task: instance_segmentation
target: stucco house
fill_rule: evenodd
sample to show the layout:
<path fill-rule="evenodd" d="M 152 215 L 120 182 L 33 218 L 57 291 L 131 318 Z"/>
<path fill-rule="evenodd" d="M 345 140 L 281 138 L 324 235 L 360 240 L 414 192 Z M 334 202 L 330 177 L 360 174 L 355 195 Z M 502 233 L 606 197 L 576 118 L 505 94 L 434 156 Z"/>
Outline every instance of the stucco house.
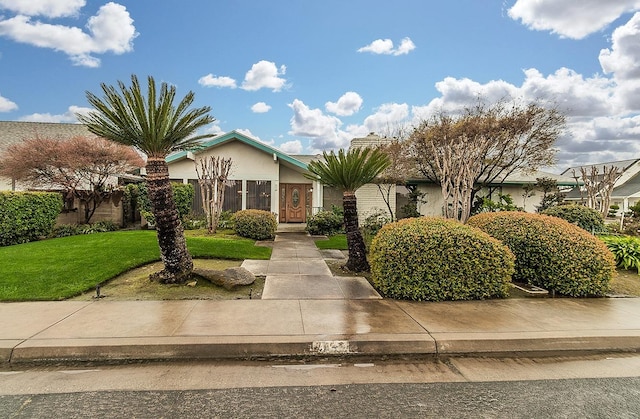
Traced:
<path fill-rule="evenodd" d="M 576 185 L 575 179 L 569 176 L 550 173 L 542 171 L 527 172 L 517 171 L 504 178 L 494 181 L 481 190 L 477 195 L 494 200 L 498 200 L 498 193 L 511 196 L 514 204 L 528 212 L 535 212 L 542 199 L 542 192 L 536 191 L 526 193 L 525 186 L 530 186 L 536 184 L 538 178 L 550 178 L 555 180 L 559 187 L 569 190 Z M 406 182 L 423 195 L 417 206 L 418 213 L 425 216 L 442 216 L 444 212 L 444 201 L 440 186 L 424 178 L 414 177 Z M 370 215 L 385 211 L 388 215 L 388 207 L 378 185 L 368 184 L 356 191 L 358 206 L 359 217 L 361 221 Z M 384 192 L 388 194 L 389 205 L 394 212 L 394 217 L 402 216 L 401 210 L 402 206 L 408 203 L 409 190 L 403 185 L 381 185 Z M 350 147 L 370 147 L 380 145 L 389 140 L 372 133 L 362 138 L 353 138 Z"/>
<path fill-rule="evenodd" d="M 246 209 L 258 209 L 273 212 L 280 223 L 304 223 L 309 216 L 323 207 L 323 187 L 318 181 L 308 179 L 307 165 L 311 156 L 291 156 L 235 130 L 202 143 L 198 150 L 175 153 L 167 157 L 171 181 L 193 184 L 196 194 L 194 201 L 194 210 L 201 210 L 201 201 L 196 166 L 201 159 L 211 156 L 218 156 L 232 159 L 232 166 L 229 177 L 230 181 L 225 189 L 224 210 L 236 211 Z"/>
<path fill-rule="evenodd" d="M 581 176 L 581 167 L 586 169 L 587 173 L 591 173 L 591 169 L 595 167 L 601 178 L 605 168 L 609 169 L 613 167 L 618 172 L 618 176 L 615 182 L 614 187 L 611 193 L 611 200 L 610 204 L 619 206 L 619 212 L 627 212 L 630 206 L 633 206 L 640 201 L 640 159 L 632 159 L 628 160 L 616 161 L 568 168 L 562 174 L 565 176 Z M 580 202 L 584 199 L 579 188 L 575 187 L 566 196 L 566 200 L 576 202 Z"/>

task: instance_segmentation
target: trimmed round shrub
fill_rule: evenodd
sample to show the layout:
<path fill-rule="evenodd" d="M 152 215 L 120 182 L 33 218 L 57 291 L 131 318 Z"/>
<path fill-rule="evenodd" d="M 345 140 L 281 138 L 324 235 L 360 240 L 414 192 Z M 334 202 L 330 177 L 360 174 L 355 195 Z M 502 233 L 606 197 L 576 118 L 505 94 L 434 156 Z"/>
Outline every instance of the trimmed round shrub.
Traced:
<path fill-rule="evenodd" d="M 501 243 L 480 230 L 462 224 L 456 221 L 430 217 L 422 217 L 402 220 L 384 225 L 373 240 L 369 257 L 373 284 L 384 296 L 400 299 L 440 301 L 445 300 L 466 300 L 508 296 L 515 257 L 509 249 Z"/>
<path fill-rule="evenodd" d="M 578 226 L 589 232 L 594 233 L 605 231 L 605 225 L 602 215 L 597 210 L 581 205 L 570 204 L 551 207 L 543 211 L 542 214 L 558 217 Z"/>
<path fill-rule="evenodd" d="M 615 271 L 615 261 L 612 254 L 601 240 L 582 229 L 560 218 L 544 215 L 519 212 L 482 213 L 470 218 L 468 224 L 481 229 L 501 241 L 510 248 L 516 257 L 515 272 L 513 278 L 514 282 L 526 283 L 544 288 L 566 296 L 580 297 L 605 295 Z"/>
<path fill-rule="evenodd" d="M 270 212 L 261 210 L 250 209 L 236 212 L 233 217 L 234 221 L 234 229 L 237 235 L 239 236 L 256 240 L 265 240 L 275 238 L 275 234 L 277 227 L 277 221 L 274 214 Z"/>
<path fill-rule="evenodd" d="M 343 217 L 332 211 L 321 211 L 307 219 L 307 225 L 306 229 L 309 234 L 314 235 L 326 235 L 328 236 L 336 234 L 343 230 Z"/>

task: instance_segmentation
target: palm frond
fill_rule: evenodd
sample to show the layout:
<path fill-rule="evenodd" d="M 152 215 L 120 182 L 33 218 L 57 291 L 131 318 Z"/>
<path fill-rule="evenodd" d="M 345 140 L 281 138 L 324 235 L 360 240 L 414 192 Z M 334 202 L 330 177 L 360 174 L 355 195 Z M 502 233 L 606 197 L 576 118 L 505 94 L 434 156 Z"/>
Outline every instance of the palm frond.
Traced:
<path fill-rule="evenodd" d="M 324 184 L 328 186 L 337 188 L 341 190 L 353 192 L 365 184 L 370 183 L 383 171 L 392 163 L 387 155 L 378 149 L 364 148 L 356 148 L 346 152 L 341 148 L 337 154 L 333 151 L 329 153 L 323 151 L 323 160 L 312 161 L 308 166 L 309 171 L 313 174 L 308 177 L 314 179 L 318 179 Z"/>
<path fill-rule="evenodd" d="M 153 77 L 149 76 L 146 96 L 142 91 L 138 78 L 132 74 L 130 87 L 119 81 L 117 87 L 101 84 L 103 94 L 101 98 L 90 92 L 86 92 L 87 100 L 94 109 L 86 115 L 77 115 L 79 121 L 85 124 L 90 132 L 119 143 L 133 146 L 151 156 L 165 156 L 172 152 L 192 148 L 199 140 L 212 137 L 212 134 L 195 134 L 200 129 L 216 120 L 209 114 L 211 108 L 207 106 L 191 109 L 194 99 L 194 92 L 190 92 L 175 106 L 176 88 L 165 83 L 161 84 L 159 92 Z"/>

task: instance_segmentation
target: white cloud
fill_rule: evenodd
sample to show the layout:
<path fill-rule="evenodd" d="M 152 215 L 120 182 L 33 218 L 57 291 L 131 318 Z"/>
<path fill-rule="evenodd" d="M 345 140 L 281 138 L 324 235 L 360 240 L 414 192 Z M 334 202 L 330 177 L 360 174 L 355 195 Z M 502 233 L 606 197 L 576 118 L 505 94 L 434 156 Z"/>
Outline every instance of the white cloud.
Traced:
<path fill-rule="evenodd" d="M 359 111 L 364 100 L 355 92 L 349 91 L 344 94 L 339 98 L 337 102 L 326 102 L 325 107 L 327 111 L 335 114 L 341 116 L 348 116 L 353 114 Z"/>
<path fill-rule="evenodd" d="M 640 78 L 640 13 L 636 13 L 626 24 L 615 29 L 612 35 L 612 44 L 611 49 L 604 49 L 600 51 L 599 59 L 604 72 L 607 73 L 614 73 L 617 79 L 635 79 Z"/>
<path fill-rule="evenodd" d="M 76 115 L 78 113 L 82 114 L 86 114 L 94 109 L 90 108 L 74 106 L 70 106 L 66 112 L 62 114 L 36 113 L 19 118 L 20 121 L 35 122 L 65 123 L 77 123 L 78 121 Z"/>
<path fill-rule="evenodd" d="M 377 39 L 370 44 L 364 47 L 359 48 L 356 52 L 370 52 L 376 54 L 391 54 L 393 50 L 394 45 L 392 39 Z"/>
<path fill-rule="evenodd" d="M 633 114 L 627 105 L 615 97 L 620 94 L 621 86 L 609 78 L 598 76 L 586 78 L 572 70 L 565 68 L 561 68 L 552 74 L 545 76 L 537 69 L 524 70 L 524 79 L 520 87 L 500 80 L 483 84 L 467 79 L 457 79 L 449 77 L 435 84 L 441 95 L 423 106 L 412 106 L 412 123 L 416 123 L 442 110 L 452 112 L 473 103 L 480 97 L 492 102 L 502 99 L 509 100 L 514 99 L 556 106 L 567 115 L 567 123 L 565 132 L 557 141 L 559 163 L 558 167 L 562 169 L 575 165 L 633 158 L 640 154 L 640 116 Z"/>
<path fill-rule="evenodd" d="M 352 138 L 365 136 L 370 132 L 384 133 L 391 132 L 398 124 L 402 124 L 409 115 L 409 108 L 407 104 L 388 103 L 377 108 L 373 114 L 365 118 L 363 125 L 352 124 L 341 130 L 343 122 L 336 117 L 324 114 L 321 109 L 312 109 L 298 99 L 296 99 L 289 105 L 295 113 L 291 119 L 291 130 L 288 134 L 308 138 L 312 141 L 309 148 L 310 153 L 315 153 L 325 150 L 332 149 L 347 148 Z"/>
<path fill-rule="evenodd" d="M 545 77 L 536 69 L 525 70 L 525 80 L 518 93 L 530 101 L 539 101 L 556 105 L 568 115 L 576 117 L 595 116 L 612 113 L 617 111 L 616 103 L 613 97 L 615 92 L 615 85 L 610 79 L 596 75 L 590 78 L 585 78 L 571 69 L 561 68 L 554 73 Z"/>
<path fill-rule="evenodd" d="M 250 70 L 246 74 L 241 87 L 245 90 L 254 91 L 264 88 L 268 88 L 275 92 L 279 91 L 286 85 L 286 79 L 278 77 L 286 73 L 286 66 L 282 65 L 278 68 L 274 62 L 262 60 L 252 66 Z"/>
<path fill-rule="evenodd" d="M 212 134 L 216 135 L 223 134 L 224 132 L 219 125 L 217 121 L 208 126 L 205 130 L 206 135 L 207 134 Z"/>
<path fill-rule="evenodd" d="M 394 53 L 394 55 L 404 55 L 415 49 L 416 47 L 415 45 L 410 38 L 407 37 L 402 39 L 401 43 L 398 47 Z"/>
<path fill-rule="evenodd" d="M 249 129 L 238 128 L 234 130 L 238 132 L 240 132 L 239 133 L 257 140 L 259 140 L 259 137 L 254 135 Z"/>
<path fill-rule="evenodd" d="M 281 151 L 288 154 L 302 154 L 303 148 L 301 141 L 297 140 L 291 140 L 293 141 L 288 141 L 281 144 L 278 148 Z"/>
<path fill-rule="evenodd" d="M 251 108 L 252 112 L 257 113 L 265 113 L 267 112 L 272 108 L 264 102 L 258 102 L 251 106 Z"/>
<path fill-rule="evenodd" d="M 582 39 L 590 34 L 603 29 L 623 14 L 640 9 L 640 0 L 565 0 L 561 1 L 555 0 L 518 0 L 508 11 L 508 15 L 515 20 L 519 20 L 531 29 L 543 31 L 548 30 L 561 36 L 576 39 Z"/>
<path fill-rule="evenodd" d="M 225 87 L 233 89 L 237 87 L 235 79 L 225 76 L 215 76 L 210 73 L 208 75 L 201 77 L 198 81 L 199 84 L 206 87 Z"/>
<path fill-rule="evenodd" d="M 377 108 L 373 114 L 365 118 L 364 122 L 367 132 L 384 133 L 389 132 L 393 132 L 394 128 L 403 122 L 409 115 L 409 106 L 405 103 L 401 104 L 393 103 L 386 103 Z"/>
<path fill-rule="evenodd" d="M 640 116 L 635 115 L 626 117 L 606 116 L 578 120 L 574 119 L 570 120 L 567 133 L 559 139 L 557 145 L 560 150 L 558 156 L 561 168 L 565 168 L 590 163 L 598 163 L 636 158 L 640 153 Z"/>
<path fill-rule="evenodd" d="M 99 54 L 110 52 L 117 54 L 122 54 L 133 50 L 133 40 L 137 35 L 132 19 L 124 6 L 111 2 L 100 7 L 96 15 L 89 18 L 87 25 L 88 33 L 84 32 L 81 28 L 43 23 L 39 21 L 32 21 L 28 16 L 20 15 L 7 19 L 0 20 L 0 35 L 5 36 L 15 41 L 39 47 L 52 49 L 66 53 L 76 65 L 91 67 L 96 67 L 100 66 L 100 60 L 90 54 Z"/>
<path fill-rule="evenodd" d="M 400 44 L 397 49 L 394 49 L 394 42 L 390 39 L 379 39 L 375 40 L 370 44 L 365 46 L 358 49 L 357 52 L 370 52 L 374 54 L 395 55 L 395 56 L 408 54 L 408 53 L 416 48 L 415 44 L 412 41 L 408 36 L 402 39 Z"/>
<path fill-rule="evenodd" d="M 0 112 L 9 112 L 18 109 L 18 105 L 12 101 L 0 95 Z"/>
<path fill-rule="evenodd" d="M 428 104 L 423 106 L 412 106 L 413 117 L 415 123 L 422 119 L 428 119 L 429 116 L 441 111 L 452 112 L 459 111 L 465 107 L 474 104 L 480 97 L 489 102 L 497 102 L 498 100 L 518 97 L 520 94 L 518 88 L 509 83 L 502 80 L 496 80 L 483 84 L 467 78 L 458 79 L 451 77 L 447 77 L 443 80 L 435 84 L 436 89 L 441 93 L 441 96 L 434 99 Z"/>
<path fill-rule="evenodd" d="M 95 111 L 95 109 L 93 108 L 85 107 L 81 107 L 73 105 L 69 107 L 67 114 L 70 114 L 74 116 L 74 122 L 78 120 L 75 116 L 77 114 L 85 115 L 91 112 Z"/>
<path fill-rule="evenodd" d="M 0 9 L 5 9 L 22 15 L 33 16 L 41 15 L 50 18 L 54 18 L 77 15 L 80 9 L 85 6 L 86 0 L 0 0 Z"/>
<path fill-rule="evenodd" d="M 640 13 L 636 13 L 626 24 L 615 29 L 612 35 L 612 43 L 611 48 L 601 50 L 599 58 L 603 71 L 607 74 L 612 74 L 614 79 L 618 85 L 618 98 L 626 108 L 640 112 Z"/>
<path fill-rule="evenodd" d="M 350 138 L 347 133 L 339 130 L 342 123 L 338 118 L 323 113 L 321 109 L 311 109 L 299 99 L 295 99 L 292 103 L 287 105 L 293 109 L 294 114 L 290 121 L 291 127 L 290 135 L 306 137 L 312 139 L 312 150 L 318 150 L 335 149 L 348 146 Z"/>

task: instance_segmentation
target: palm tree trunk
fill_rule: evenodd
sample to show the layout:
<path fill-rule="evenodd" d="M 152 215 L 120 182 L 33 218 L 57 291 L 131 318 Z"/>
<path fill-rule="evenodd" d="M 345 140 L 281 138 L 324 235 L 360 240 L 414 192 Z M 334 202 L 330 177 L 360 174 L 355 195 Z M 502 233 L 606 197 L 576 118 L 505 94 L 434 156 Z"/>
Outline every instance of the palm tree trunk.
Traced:
<path fill-rule="evenodd" d="M 344 192 L 343 195 L 344 220 L 348 247 L 348 260 L 345 266 L 348 269 L 355 272 L 369 271 L 370 267 L 366 257 L 366 248 L 363 237 L 359 228 L 356 197 L 354 192 Z"/>
<path fill-rule="evenodd" d="M 165 283 L 184 283 L 191 275 L 193 268 L 192 258 L 187 249 L 183 229 L 175 203 L 169 177 L 168 166 L 164 158 L 150 157 L 146 164 L 148 194 L 155 220 L 158 241 L 165 270 L 151 275 L 150 279 Z"/>

